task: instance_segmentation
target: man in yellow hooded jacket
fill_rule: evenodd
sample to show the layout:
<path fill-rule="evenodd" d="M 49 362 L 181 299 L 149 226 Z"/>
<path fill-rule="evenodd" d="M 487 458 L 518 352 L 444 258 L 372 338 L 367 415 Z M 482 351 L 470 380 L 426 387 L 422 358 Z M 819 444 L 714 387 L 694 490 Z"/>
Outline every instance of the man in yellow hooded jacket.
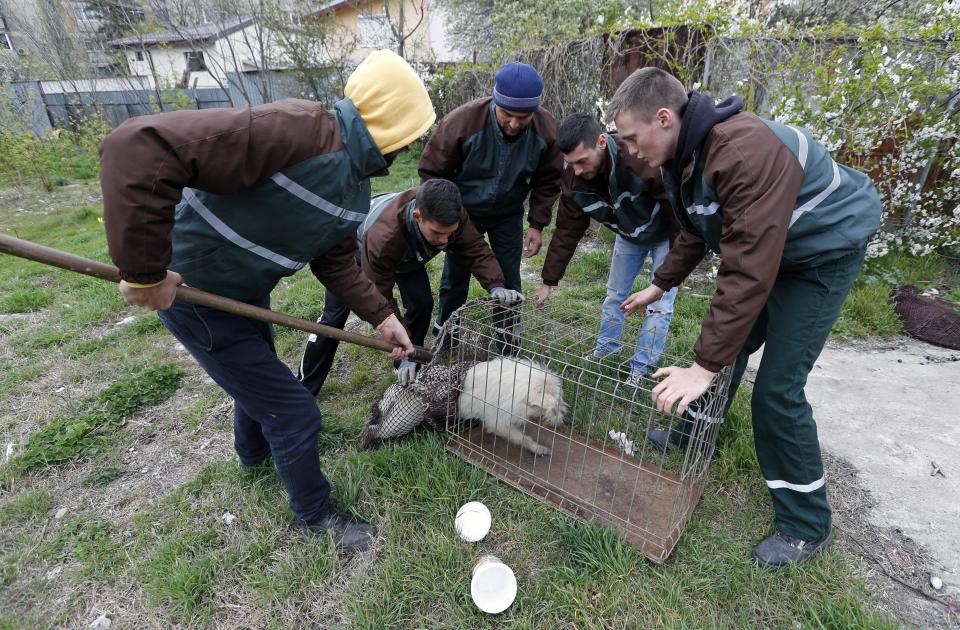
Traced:
<path fill-rule="evenodd" d="M 332 536 L 343 549 L 366 549 L 375 532 L 336 510 L 330 500 L 330 487 L 320 468 L 317 439 L 322 417 L 314 399 L 276 354 L 271 326 L 242 317 L 174 300 L 176 286 L 182 283 L 267 308 L 271 291 L 281 279 L 308 265 L 315 276 L 359 316 L 377 326 L 382 337 L 398 346 L 391 355 L 395 360 L 413 351 L 407 334 L 387 300 L 357 266 L 355 231 L 370 210 L 370 176 L 384 172 L 395 156 L 426 132 L 436 117 L 423 82 L 403 59 L 388 50 L 371 53 L 347 80 L 344 97 L 329 113 L 318 103 L 291 99 L 253 108 L 174 112 L 131 119 L 109 134 L 100 147 L 104 215 L 109 251 L 121 274 L 120 292 L 128 303 L 157 310 L 162 322 L 234 401 L 234 445 L 243 468 L 254 468 L 271 457 L 287 490 L 294 516 L 310 532 Z"/>

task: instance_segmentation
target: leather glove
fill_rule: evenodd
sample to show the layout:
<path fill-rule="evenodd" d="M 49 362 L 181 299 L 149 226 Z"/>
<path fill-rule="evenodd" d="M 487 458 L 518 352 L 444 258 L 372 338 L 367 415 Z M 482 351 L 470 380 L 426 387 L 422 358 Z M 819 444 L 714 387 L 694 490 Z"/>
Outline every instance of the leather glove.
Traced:
<path fill-rule="evenodd" d="M 497 287 L 491 290 L 490 295 L 501 304 L 512 305 L 523 301 L 524 297 L 520 292 L 502 287 Z"/>
<path fill-rule="evenodd" d="M 402 387 L 405 387 L 413 382 L 415 378 L 417 367 L 417 363 L 406 359 L 402 359 L 398 367 L 394 370 L 396 375 L 398 384 Z"/>

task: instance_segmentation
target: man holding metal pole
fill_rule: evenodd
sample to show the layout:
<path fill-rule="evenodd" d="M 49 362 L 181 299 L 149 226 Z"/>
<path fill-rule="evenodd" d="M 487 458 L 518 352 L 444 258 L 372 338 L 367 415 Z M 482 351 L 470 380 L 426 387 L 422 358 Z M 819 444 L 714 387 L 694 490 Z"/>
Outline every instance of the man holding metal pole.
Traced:
<path fill-rule="evenodd" d="M 104 214 L 109 251 L 121 274 L 121 292 L 126 302 L 156 310 L 162 322 L 192 354 L 212 379 L 234 398 L 234 444 L 243 467 L 256 467 L 272 455 L 297 521 L 310 532 L 325 535 L 330 531 L 340 548 L 365 550 L 375 531 L 337 511 L 330 502 L 330 485 L 320 469 L 317 438 L 322 418 L 314 398 L 276 355 L 271 325 L 173 299 L 176 287 L 182 283 L 262 307 L 269 306 L 269 295 L 280 279 L 308 265 L 321 282 L 335 291 L 351 309 L 378 328 L 383 339 L 398 345 L 390 356 L 396 360 L 413 352 L 407 333 L 387 301 L 357 266 L 355 232 L 369 211 L 371 176 L 384 171 L 398 154 L 428 130 L 436 118 L 424 84 L 406 62 L 389 50 L 370 53 L 346 82 L 345 97 L 329 112 L 317 103 L 292 99 L 244 110 L 181 111 L 132 119 L 109 134 L 100 147 Z"/>

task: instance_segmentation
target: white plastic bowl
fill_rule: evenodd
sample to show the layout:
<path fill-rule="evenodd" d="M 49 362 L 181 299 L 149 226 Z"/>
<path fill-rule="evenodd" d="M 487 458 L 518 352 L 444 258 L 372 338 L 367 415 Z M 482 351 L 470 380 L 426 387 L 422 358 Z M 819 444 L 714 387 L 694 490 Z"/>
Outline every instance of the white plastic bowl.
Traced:
<path fill-rule="evenodd" d="M 480 558 L 474 566 L 471 584 L 471 595 L 474 602 L 481 611 L 490 614 L 499 614 L 511 606 L 517 594 L 517 582 L 512 569 L 495 556 L 488 555 Z"/>
<path fill-rule="evenodd" d="M 463 540 L 470 542 L 477 542 L 483 539 L 490 530 L 492 522 L 492 517 L 490 512 L 485 505 L 476 501 L 465 503 L 458 511 L 455 520 L 456 530 Z"/>

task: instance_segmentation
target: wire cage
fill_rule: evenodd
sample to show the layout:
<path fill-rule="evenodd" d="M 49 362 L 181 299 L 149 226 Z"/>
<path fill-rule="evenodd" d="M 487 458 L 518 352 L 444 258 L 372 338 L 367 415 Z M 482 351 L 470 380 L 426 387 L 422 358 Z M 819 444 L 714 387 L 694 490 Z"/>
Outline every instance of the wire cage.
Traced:
<path fill-rule="evenodd" d="M 575 518 L 610 526 L 655 563 L 663 562 L 673 550 L 703 490 L 725 408 L 731 370 L 724 368 L 682 419 L 660 413 L 652 404 L 651 391 L 656 382 L 646 376 L 630 381 L 629 364 L 635 349 L 633 331 L 625 332 L 621 349 L 601 359 L 593 356 L 596 330 L 575 314 L 538 310 L 529 303 L 508 307 L 484 298 L 469 302 L 451 317 L 437 342 L 434 364 L 451 366 L 448 392 L 457 392 L 446 399 L 447 449 L 505 482 Z M 646 439 L 647 432 L 656 428 L 673 430 L 665 446 L 658 447 Z M 669 342 L 658 364 L 688 366 L 691 361 L 671 354 L 674 344 Z"/>

